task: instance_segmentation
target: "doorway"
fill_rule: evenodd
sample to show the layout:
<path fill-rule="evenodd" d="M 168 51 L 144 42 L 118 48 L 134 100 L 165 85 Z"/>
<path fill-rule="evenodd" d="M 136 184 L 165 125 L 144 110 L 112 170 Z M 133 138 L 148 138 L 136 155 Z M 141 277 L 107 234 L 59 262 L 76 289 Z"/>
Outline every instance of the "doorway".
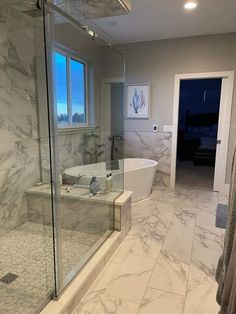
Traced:
<path fill-rule="evenodd" d="M 107 147 L 109 148 L 107 153 L 110 155 L 112 161 L 116 160 L 123 159 L 124 153 L 124 149 L 123 145 L 124 143 L 123 139 L 124 121 L 124 84 L 124 78 L 110 78 L 102 80 L 101 93 L 102 112 L 103 112 L 102 119 L 102 126 L 104 131 L 102 135 L 103 137 L 103 142 L 107 143 Z"/>
<path fill-rule="evenodd" d="M 218 126 L 222 79 L 220 77 L 215 79 L 203 79 L 181 80 L 180 85 L 179 107 L 178 130 L 177 153 L 176 178 L 177 185 L 200 186 L 209 189 L 213 189 L 215 161 L 217 141 Z"/>
<path fill-rule="evenodd" d="M 211 190 L 225 192 L 225 179 L 227 159 L 228 143 L 230 122 L 234 77 L 234 72 L 214 72 L 212 73 L 204 73 L 184 74 L 176 75 L 175 80 L 174 103 L 172 146 L 171 175 L 171 187 L 175 187 L 176 182 L 185 185 L 197 185 Z M 187 106 L 190 101 L 195 109 Z M 195 136 L 197 132 L 200 132 L 199 136 Z M 214 106 L 214 110 L 209 108 Z M 193 97 L 191 101 L 191 93 Z M 202 113 L 199 112 L 202 108 Z"/>

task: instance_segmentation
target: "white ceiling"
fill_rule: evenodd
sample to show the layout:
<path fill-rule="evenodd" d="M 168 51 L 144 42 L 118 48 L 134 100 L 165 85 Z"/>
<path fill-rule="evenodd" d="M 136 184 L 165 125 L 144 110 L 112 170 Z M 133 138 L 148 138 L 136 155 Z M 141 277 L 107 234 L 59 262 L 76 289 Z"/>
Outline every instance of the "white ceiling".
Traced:
<path fill-rule="evenodd" d="M 116 42 L 121 43 L 136 42 L 162 39 L 222 33 L 236 32 L 236 0 L 198 0 L 199 6 L 191 12 L 187 11 L 183 8 L 184 0 L 132 0 L 132 9 L 130 14 L 128 15 L 97 19 L 93 21 L 113 38 Z M 119 23 L 114 26 L 109 26 L 108 21 L 115 21 Z"/>

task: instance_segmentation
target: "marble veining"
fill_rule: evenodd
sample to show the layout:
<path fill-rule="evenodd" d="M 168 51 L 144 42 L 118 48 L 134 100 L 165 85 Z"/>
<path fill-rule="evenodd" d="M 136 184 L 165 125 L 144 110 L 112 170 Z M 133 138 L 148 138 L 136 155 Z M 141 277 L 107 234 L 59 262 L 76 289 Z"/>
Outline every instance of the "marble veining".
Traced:
<path fill-rule="evenodd" d="M 39 169 L 39 153 L 38 130 L 36 103 L 34 60 L 35 53 L 34 30 L 35 25 L 31 18 L 22 12 L 30 7 L 29 2 L 25 1 L 12 1 L 1 1 L 0 8 L 0 145 L 0 183 L 1 187 L 0 198 L 1 209 L 0 220 L 0 235 L 11 230 L 23 222 L 26 217 L 27 209 L 25 203 L 24 190 L 32 185 L 39 180 L 40 176 Z"/>
<path fill-rule="evenodd" d="M 125 158 L 143 158 L 150 159 L 158 161 L 157 173 L 154 181 L 154 185 L 161 186 L 170 186 L 170 174 L 171 152 L 171 141 L 172 137 L 171 133 L 159 132 L 155 133 L 151 132 L 124 132 L 124 154 Z"/>
<path fill-rule="evenodd" d="M 222 231 L 214 226 L 214 221 L 212 220 L 205 224 L 203 219 L 210 213 L 215 215 L 218 200 L 223 198 L 226 203 L 227 199 L 213 192 L 201 189 L 197 187 L 178 186 L 175 191 L 165 187 L 156 187 L 149 199 L 135 203 L 132 209 L 132 225 L 131 230 L 112 257 L 108 268 L 105 268 L 101 275 L 88 292 L 84 299 L 78 305 L 74 314 L 83 313 L 114 313 L 127 314 L 131 313 L 142 314 L 156 314 L 158 308 L 158 313 L 173 314 L 200 314 L 218 313 L 219 307 L 215 300 L 217 285 L 214 278 L 217 262 L 222 250 L 223 236 Z M 202 220 L 195 220 L 200 210 Z"/>
<path fill-rule="evenodd" d="M 58 157 L 59 167 L 66 183 L 73 184 L 73 182 L 68 182 L 69 178 L 63 175 L 63 170 L 68 168 L 85 164 L 99 162 L 104 161 L 107 157 L 105 153 L 105 145 L 102 140 L 101 135 L 100 129 L 96 128 L 92 131 L 85 131 L 66 134 L 59 131 L 58 136 L 58 141 L 56 147 L 58 153 Z M 43 175 L 43 179 L 48 181 L 49 177 L 50 161 L 48 138 L 40 139 L 41 154 Z M 96 146 L 91 152 L 86 148 L 88 145 L 88 140 L 94 135 L 91 135 L 96 132 L 96 136 L 94 145 Z"/>

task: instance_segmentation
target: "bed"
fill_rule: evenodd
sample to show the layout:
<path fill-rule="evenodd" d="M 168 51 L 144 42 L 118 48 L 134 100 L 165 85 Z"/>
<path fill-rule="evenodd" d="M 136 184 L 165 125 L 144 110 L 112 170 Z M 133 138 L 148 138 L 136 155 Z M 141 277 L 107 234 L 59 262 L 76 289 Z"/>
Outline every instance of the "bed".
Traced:
<path fill-rule="evenodd" d="M 185 122 L 179 127 L 178 136 L 178 158 L 180 161 L 185 160 L 192 160 L 195 166 L 202 165 L 209 165 L 214 166 L 215 162 L 216 148 L 217 141 L 218 119 L 218 113 L 205 113 L 207 114 L 190 115 L 186 114 Z"/>

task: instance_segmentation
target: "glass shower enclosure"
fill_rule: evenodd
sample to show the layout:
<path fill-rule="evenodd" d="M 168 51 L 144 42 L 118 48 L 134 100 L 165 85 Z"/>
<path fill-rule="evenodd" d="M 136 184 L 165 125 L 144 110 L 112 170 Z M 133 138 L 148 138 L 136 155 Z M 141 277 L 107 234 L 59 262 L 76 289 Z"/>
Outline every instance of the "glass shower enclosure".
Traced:
<path fill-rule="evenodd" d="M 40 1 L 37 6 L 28 1 L 4 0 L 0 4 L 0 170 L 0 313 L 38 313 L 51 298 L 57 298 L 114 230 L 114 202 L 123 190 L 123 157 L 122 126 L 123 97 L 113 97 L 116 93 L 109 83 L 119 78 L 119 90 L 124 91 L 124 59 L 121 53 L 106 43 L 87 26 L 87 20 L 81 14 L 80 21 L 74 19 L 70 15 L 53 4 Z M 114 156 L 112 141 L 118 134 L 120 139 Z M 116 120 L 111 112 L 120 112 Z M 118 120 L 120 125 L 113 130 Z M 122 108 L 117 111 L 116 106 Z"/>

